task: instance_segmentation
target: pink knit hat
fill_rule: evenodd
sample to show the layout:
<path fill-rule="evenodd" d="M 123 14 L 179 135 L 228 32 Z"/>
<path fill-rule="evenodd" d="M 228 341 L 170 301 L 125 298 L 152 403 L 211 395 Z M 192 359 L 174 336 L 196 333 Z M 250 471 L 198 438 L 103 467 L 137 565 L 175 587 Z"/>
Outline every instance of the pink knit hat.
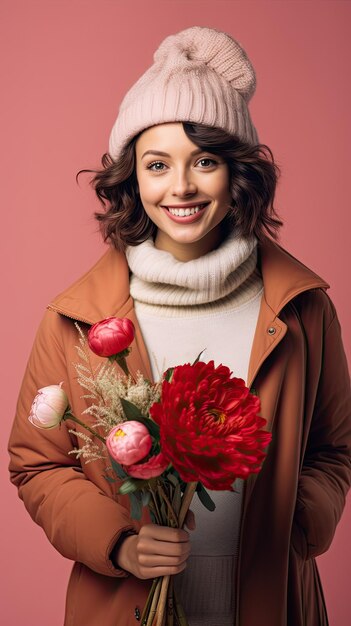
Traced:
<path fill-rule="evenodd" d="M 218 30 L 205 27 L 195 26 L 165 38 L 154 54 L 154 63 L 139 79 L 126 94 L 120 106 L 118 116 L 110 134 L 109 151 L 114 160 L 118 160 L 124 147 L 135 135 L 149 127 L 167 122 L 184 121 L 204 124 L 221 128 L 250 144 L 258 143 L 257 133 L 252 123 L 248 108 L 248 103 L 255 90 L 256 82 L 254 69 L 246 53 L 237 41 L 227 34 Z"/>

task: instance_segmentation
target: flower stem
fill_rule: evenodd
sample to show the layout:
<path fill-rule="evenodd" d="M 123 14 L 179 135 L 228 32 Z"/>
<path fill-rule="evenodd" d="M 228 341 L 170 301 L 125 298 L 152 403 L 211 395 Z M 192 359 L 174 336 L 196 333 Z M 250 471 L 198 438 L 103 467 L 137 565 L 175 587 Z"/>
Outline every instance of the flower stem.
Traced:
<path fill-rule="evenodd" d="M 179 521 L 179 528 L 183 527 L 186 515 L 188 511 L 194 494 L 197 486 L 197 482 L 188 482 L 182 500 L 178 521 Z"/>
<path fill-rule="evenodd" d="M 116 359 L 115 359 L 117 363 L 121 368 L 128 378 L 130 375 L 130 374 L 126 359 L 124 356 L 122 357 L 116 357 Z"/>
<path fill-rule="evenodd" d="M 157 606 L 157 619 L 156 626 L 162 626 L 167 602 L 167 600 L 169 597 L 168 593 L 168 589 L 170 582 L 170 576 L 165 576 L 162 578 L 162 582 L 160 594 Z M 181 528 L 183 527 L 186 515 L 188 511 L 194 494 L 197 486 L 197 482 L 191 482 L 187 484 L 187 485 L 183 495 L 182 502 L 178 519 L 178 527 Z"/>
<path fill-rule="evenodd" d="M 62 420 L 64 421 L 68 419 L 70 419 L 83 427 L 96 437 L 105 444 L 105 438 L 103 437 L 93 429 L 89 426 L 80 420 L 69 412 L 66 412 L 63 417 Z"/>
<path fill-rule="evenodd" d="M 159 578 L 154 578 L 152 584 L 151 589 L 150 589 L 146 603 L 144 607 L 143 612 L 141 618 L 141 626 L 146 626 L 152 601 L 156 587 L 159 581 Z"/>
<path fill-rule="evenodd" d="M 158 577 L 157 582 L 155 588 L 150 610 L 146 624 L 146 626 L 152 626 L 156 612 L 157 605 L 161 589 L 162 579 Z"/>
<path fill-rule="evenodd" d="M 171 576 L 168 589 L 167 600 L 167 626 L 174 626 L 174 600 L 173 583 L 173 579 Z"/>
<path fill-rule="evenodd" d="M 130 372 L 127 363 L 127 358 L 131 350 L 132 349 L 128 348 L 123 351 L 115 355 L 110 355 L 112 356 L 108 357 L 109 361 L 111 362 L 115 361 L 117 364 L 122 370 L 127 377 L 132 379 L 135 384 L 136 382 L 136 378 Z"/>
<path fill-rule="evenodd" d="M 163 500 L 166 503 L 168 511 L 167 520 L 171 523 L 167 524 L 174 527 L 177 527 L 177 521 L 178 521 L 173 508 L 168 497 L 163 489 L 161 484 L 157 484 L 157 490 L 160 497 L 161 501 Z"/>
<path fill-rule="evenodd" d="M 157 619 L 156 626 L 162 626 L 163 624 L 165 610 L 167 601 L 168 593 L 168 589 L 170 581 L 170 577 L 169 575 L 163 576 L 162 581 L 160 593 L 159 600 L 157 607 Z"/>

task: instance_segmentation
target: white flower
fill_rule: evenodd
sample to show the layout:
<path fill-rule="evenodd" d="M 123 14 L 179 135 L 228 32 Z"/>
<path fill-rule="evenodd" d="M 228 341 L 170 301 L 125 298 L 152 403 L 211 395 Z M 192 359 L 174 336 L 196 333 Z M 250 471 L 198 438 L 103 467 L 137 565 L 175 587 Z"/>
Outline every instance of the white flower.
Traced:
<path fill-rule="evenodd" d="M 42 429 L 49 429 L 57 427 L 61 421 L 69 404 L 67 396 L 65 392 L 62 388 L 62 382 L 58 385 L 52 385 L 39 389 L 31 408 L 30 414 L 28 418 L 31 423 L 35 426 Z"/>

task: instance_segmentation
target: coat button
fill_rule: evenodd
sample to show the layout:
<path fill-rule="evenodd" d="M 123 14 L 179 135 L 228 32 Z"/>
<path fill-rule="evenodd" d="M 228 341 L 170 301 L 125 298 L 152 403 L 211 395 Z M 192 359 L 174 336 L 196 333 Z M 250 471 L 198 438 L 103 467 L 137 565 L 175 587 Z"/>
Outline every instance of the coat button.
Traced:
<path fill-rule="evenodd" d="M 273 327 L 269 327 L 267 331 L 269 333 L 267 334 L 274 335 L 276 333 L 276 329 Z"/>
<path fill-rule="evenodd" d="M 136 621 L 140 621 L 141 617 L 140 611 L 138 607 L 135 607 L 134 614 Z"/>

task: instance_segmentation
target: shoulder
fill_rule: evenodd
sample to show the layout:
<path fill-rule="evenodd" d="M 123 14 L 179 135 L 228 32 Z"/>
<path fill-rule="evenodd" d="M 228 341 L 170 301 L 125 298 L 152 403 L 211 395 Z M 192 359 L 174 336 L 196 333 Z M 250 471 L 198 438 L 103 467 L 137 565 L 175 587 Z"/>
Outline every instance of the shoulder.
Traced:
<path fill-rule="evenodd" d="M 54 362 L 58 365 L 65 366 L 67 362 L 67 346 L 78 343 L 77 337 L 78 333 L 74 320 L 59 314 L 55 311 L 47 309 L 44 314 L 38 326 L 27 366 L 37 368 L 41 363 L 44 368 L 51 368 Z"/>
<path fill-rule="evenodd" d="M 261 273 L 263 281 L 266 302 L 274 312 L 278 315 L 283 308 L 293 301 L 302 305 L 314 301 L 318 307 L 317 299 L 320 303 L 324 308 L 330 306 L 330 300 L 325 291 L 330 287 L 329 283 L 280 245 L 270 239 L 267 238 L 258 245 L 258 268 Z M 311 296 L 305 295 L 309 293 L 314 294 Z"/>
<path fill-rule="evenodd" d="M 116 311 L 120 310 L 129 298 L 129 269 L 125 255 L 111 247 L 97 262 L 97 263 L 52 300 L 48 308 L 70 318 L 89 324 L 116 314 Z"/>
<path fill-rule="evenodd" d="M 313 329 L 321 328 L 323 333 L 325 333 L 334 320 L 337 319 L 337 314 L 335 306 L 332 300 L 323 288 L 316 288 L 314 289 L 307 290 L 297 295 L 291 302 L 291 304 L 297 312 L 305 327 L 309 327 Z"/>

